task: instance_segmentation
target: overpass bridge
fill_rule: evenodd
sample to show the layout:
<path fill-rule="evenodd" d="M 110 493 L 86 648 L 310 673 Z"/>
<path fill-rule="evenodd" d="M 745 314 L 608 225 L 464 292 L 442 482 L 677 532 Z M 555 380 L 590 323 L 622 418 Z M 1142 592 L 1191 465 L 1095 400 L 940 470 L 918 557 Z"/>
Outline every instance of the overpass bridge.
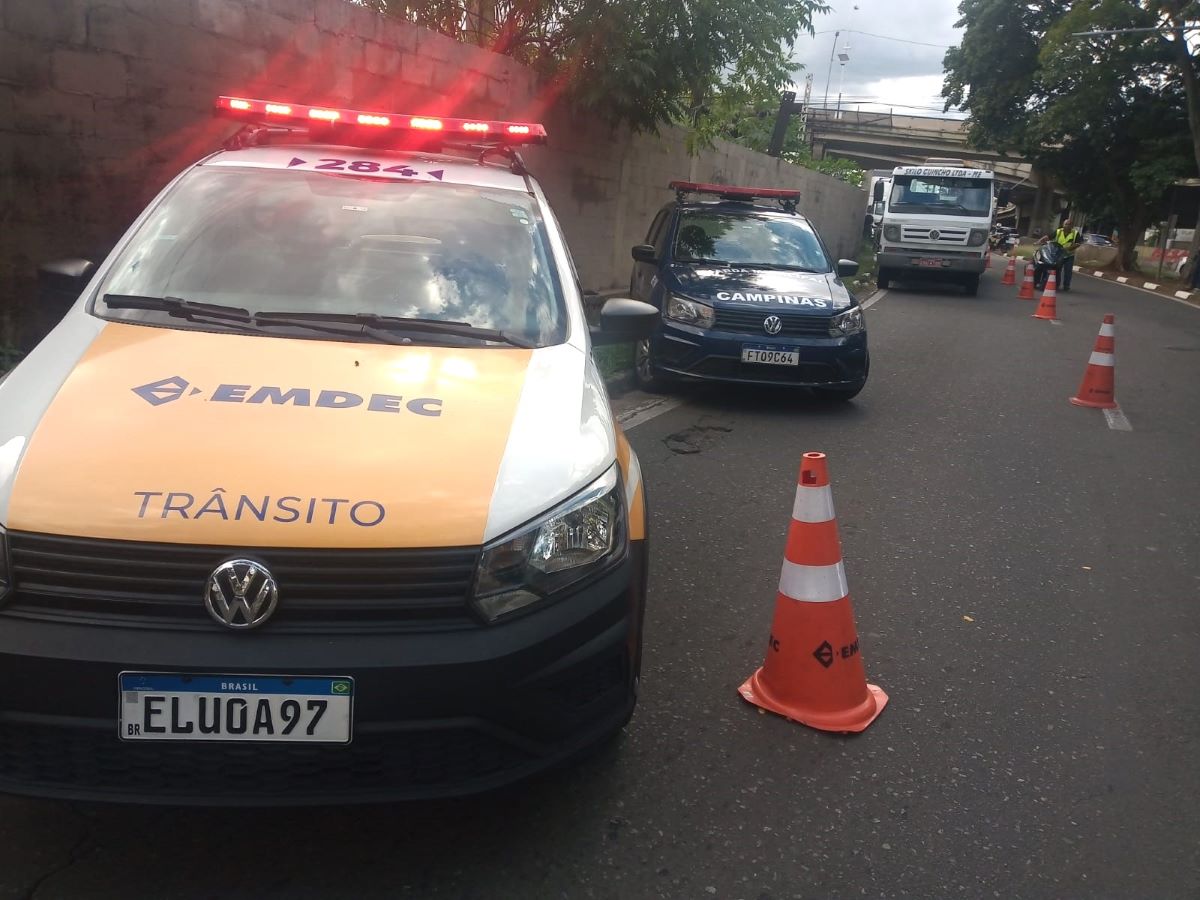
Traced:
<path fill-rule="evenodd" d="M 967 143 L 967 123 L 963 120 L 925 116 L 897 115 L 891 112 L 828 109 L 810 106 L 802 111 L 806 138 L 811 145 L 814 158 L 820 159 L 829 154 L 854 160 L 868 170 L 885 169 L 889 171 L 896 166 L 919 164 L 929 158 L 955 158 L 974 161 L 994 171 L 998 181 L 1012 187 L 1013 202 L 1018 206 L 1018 226 L 1024 235 L 1038 228 L 1046 229 L 1062 207 L 1062 197 L 1048 178 L 1036 171 L 1030 161 L 1018 156 L 969 147 Z"/>

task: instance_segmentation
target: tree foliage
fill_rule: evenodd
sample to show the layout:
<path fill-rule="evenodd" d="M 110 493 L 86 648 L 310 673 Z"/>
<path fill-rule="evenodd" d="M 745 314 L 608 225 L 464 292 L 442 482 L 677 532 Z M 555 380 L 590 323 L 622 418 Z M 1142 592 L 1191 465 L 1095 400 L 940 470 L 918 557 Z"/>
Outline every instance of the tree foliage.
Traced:
<path fill-rule="evenodd" d="M 1133 265 L 1137 238 L 1159 214 L 1172 181 L 1195 173 L 1198 157 L 1189 134 L 1189 101 L 1170 36 L 1150 32 L 1092 38 L 1072 37 L 1084 31 L 1160 27 L 1173 0 L 1061 0 L 962 0 L 959 25 L 965 29 L 962 44 L 946 52 L 944 98 L 970 112 L 970 140 L 973 145 L 1020 152 L 1060 182 L 1073 200 L 1093 213 L 1106 212 L 1118 221 L 1121 267 Z"/>
<path fill-rule="evenodd" d="M 435 30 L 450 37 L 506 54 L 532 67 L 577 107 L 645 131 L 665 123 L 685 120 L 725 85 L 766 84 L 777 90 L 790 78 L 790 51 L 798 34 L 812 31 L 812 15 L 828 9 L 821 0 L 534 0 L 358 0 L 366 6 Z"/>

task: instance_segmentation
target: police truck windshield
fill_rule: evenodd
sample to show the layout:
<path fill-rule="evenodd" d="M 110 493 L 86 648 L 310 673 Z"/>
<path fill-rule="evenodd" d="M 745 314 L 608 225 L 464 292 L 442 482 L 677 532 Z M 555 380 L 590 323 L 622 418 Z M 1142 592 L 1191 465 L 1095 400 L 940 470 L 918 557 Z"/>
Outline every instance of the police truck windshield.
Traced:
<path fill-rule="evenodd" d="M 189 301 L 238 307 L 253 313 L 364 314 L 464 323 L 479 329 L 495 329 L 538 346 L 565 340 L 566 316 L 542 223 L 531 199 L 521 192 L 444 183 L 339 177 L 293 171 L 202 167 L 191 171 L 152 213 L 117 260 L 99 295 L 185 298 Z M 104 317 L 189 328 L 190 324 L 161 310 L 98 307 Z"/>
<path fill-rule="evenodd" d="M 922 213 L 974 217 L 989 217 L 991 209 L 992 181 L 987 179 L 956 177 L 929 177 L 896 175 L 893 180 L 889 203 L 889 210 L 896 213 Z"/>
<path fill-rule="evenodd" d="M 704 210 L 684 212 L 680 217 L 674 246 L 673 259 L 678 262 L 703 262 L 743 266 L 749 268 L 774 268 L 823 273 L 831 271 L 829 260 L 815 232 L 802 220 L 795 217 L 730 213 Z"/>

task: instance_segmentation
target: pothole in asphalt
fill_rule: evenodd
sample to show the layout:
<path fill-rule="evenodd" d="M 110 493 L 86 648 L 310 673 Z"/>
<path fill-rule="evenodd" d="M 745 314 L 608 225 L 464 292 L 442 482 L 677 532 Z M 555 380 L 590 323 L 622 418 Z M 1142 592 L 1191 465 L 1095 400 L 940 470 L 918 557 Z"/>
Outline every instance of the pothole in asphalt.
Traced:
<path fill-rule="evenodd" d="M 704 415 L 693 425 L 685 429 L 667 436 L 662 440 L 667 448 L 675 453 L 684 455 L 699 453 L 711 447 L 721 435 L 732 432 L 734 427 L 727 421 Z"/>

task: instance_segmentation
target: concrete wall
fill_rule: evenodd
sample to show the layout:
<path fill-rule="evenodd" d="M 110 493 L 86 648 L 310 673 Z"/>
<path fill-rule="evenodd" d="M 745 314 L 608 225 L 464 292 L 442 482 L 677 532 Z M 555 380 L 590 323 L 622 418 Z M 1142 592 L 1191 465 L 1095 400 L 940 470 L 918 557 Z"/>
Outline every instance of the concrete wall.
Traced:
<path fill-rule="evenodd" d="M 566 231 L 585 288 L 604 289 L 628 284 L 631 246 L 641 240 L 655 210 L 672 197 L 665 185 L 674 178 L 796 187 L 804 191 L 802 210 L 813 218 L 835 254 L 852 256 L 858 246 L 866 194 L 828 177 L 726 143 L 690 158 L 680 129 L 667 128 L 660 136 L 634 135 L 570 113 L 556 103 L 556 92 L 511 60 L 375 14 L 342 0 L 0 0 L 0 341 L 20 326 L 37 263 L 62 256 L 102 257 L 144 205 L 179 169 L 216 148 L 235 126 L 210 116 L 212 100 L 221 93 L 420 113 L 542 120 L 550 130 L 550 145 L 527 154 Z"/>

